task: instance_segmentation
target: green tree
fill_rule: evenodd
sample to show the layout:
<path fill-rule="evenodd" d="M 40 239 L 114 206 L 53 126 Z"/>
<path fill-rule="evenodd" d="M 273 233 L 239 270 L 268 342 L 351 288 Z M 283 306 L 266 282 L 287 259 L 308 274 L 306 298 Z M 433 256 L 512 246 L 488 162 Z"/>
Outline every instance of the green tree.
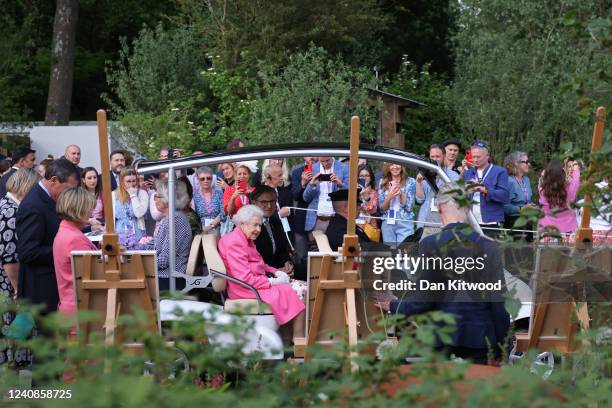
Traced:
<path fill-rule="evenodd" d="M 163 144 L 190 150 L 197 148 L 213 148 L 219 145 L 210 130 L 214 127 L 214 117 L 212 113 L 216 109 L 209 85 L 201 71 L 210 66 L 210 61 L 201 43 L 202 39 L 189 29 L 164 30 L 160 24 L 156 29 L 143 29 L 131 47 L 124 41 L 120 61 L 108 68 L 108 81 L 117 99 L 106 98 L 114 114 L 114 118 L 121 122 L 121 130 L 130 146 L 150 156 L 156 156 L 156 152 Z"/>
<path fill-rule="evenodd" d="M 461 3 L 458 25 L 460 29 L 456 36 L 456 79 L 453 87 L 452 100 L 464 138 L 481 138 L 490 141 L 497 160 L 501 160 L 504 154 L 519 147 L 541 164 L 549 159 L 551 152 L 556 151 L 561 142 L 570 141 L 583 149 L 590 144 L 590 121 L 577 115 L 575 94 L 564 85 L 572 81 L 574 73 L 592 68 L 593 61 L 564 27 L 564 16 L 570 9 L 583 20 L 599 9 L 599 0 L 582 1 L 578 0 L 544 1 L 518 0 L 510 3 L 502 0 L 468 0 Z"/>
<path fill-rule="evenodd" d="M 450 86 L 444 75 L 430 72 L 430 64 L 425 64 L 420 68 L 404 56 L 403 61 L 397 75 L 392 77 L 389 84 L 385 85 L 387 90 L 396 94 L 408 97 L 424 104 L 426 106 L 412 107 L 405 110 L 402 128 L 406 138 L 406 150 L 417 153 L 423 153 L 427 151 L 428 146 L 434 142 L 440 142 L 456 134 L 457 128 L 453 107 L 450 102 Z"/>
<path fill-rule="evenodd" d="M 254 96 L 248 101 L 244 101 L 250 106 L 234 127 L 236 133 L 240 133 L 253 144 L 270 144 L 284 142 L 348 141 L 349 123 L 351 115 L 359 115 L 361 119 L 361 134 L 365 141 L 373 142 L 375 138 L 375 111 L 369 107 L 367 85 L 373 85 L 373 76 L 370 70 L 351 68 L 338 57 L 332 57 L 321 48 L 312 46 L 309 50 L 292 55 L 287 66 L 279 72 L 270 67 L 260 72 L 260 83 L 257 87 Z"/>
<path fill-rule="evenodd" d="M 349 2 L 338 0 L 177 0 L 179 15 L 176 19 L 178 25 L 192 27 L 198 30 L 206 39 L 213 53 L 220 56 L 224 68 L 233 69 L 239 66 L 246 67 L 256 70 L 261 61 L 275 65 L 285 65 L 293 52 L 306 50 L 312 42 L 333 54 L 340 53 L 356 62 L 365 60 L 374 61 L 371 57 L 379 48 L 376 40 L 386 21 L 375 0 L 356 0 Z"/>

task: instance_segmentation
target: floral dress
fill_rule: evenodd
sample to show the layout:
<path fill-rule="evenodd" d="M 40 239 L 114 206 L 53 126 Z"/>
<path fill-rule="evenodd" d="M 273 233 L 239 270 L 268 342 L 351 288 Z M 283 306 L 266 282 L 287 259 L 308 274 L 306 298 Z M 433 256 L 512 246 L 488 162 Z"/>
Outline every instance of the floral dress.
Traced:
<path fill-rule="evenodd" d="M 211 200 L 206 200 L 199 190 L 194 191 L 194 196 L 193 198 L 195 210 L 200 218 L 201 224 L 204 228 L 206 225 L 207 220 L 213 220 L 218 216 L 222 222 L 224 220 L 223 201 L 223 191 L 219 189 L 214 189 L 212 195 Z"/>
<path fill-rule="evenodd" d="M 416 179 L 409 177 L 401 189 L 406 198 L 405 204 L 401 204 L 401 200 L 397 197 L 392 201 L 388 210 L 384 212 L 382 224 L 381 226 L 383 241 L 389 243 L 401 243 L 408 237 L 414 233 L 414 217 L 413 210 L 415 202 L 416 192 Z M 385 189 L 379 188 L 379 197 L 378 202 L 380 209 L 389 192 L 389 188 Z"/>
<path fill-rule="evenodd" d="M 128 249 L 132 249 L 136 248 L 138 243 L 145 233 L 145 231 L 139 228 L 138 220 L 134 212 L 130 201 L 124 204 L 123 204 L 118 200 L 114 203 L 116 204 L 115 208 L 116 212 L 115 217 L 116 222 L 115 229 L 119 237 L 119 243 Z"/>
<path fill-rule="evenodd" d="M 0 264 L 18 263 L 18 256 L 16 250 L 17 246 L 16 225 L 16 215 L 18 204 L 7 195 L 0 200 Z M 30 351 L 26 349 L 20 349 L 14 350 L 10 346 L 10 342 L 4 337 L 8 330 L 10 325 L 15 317 L 15 312 L 7 312 L 2 314 L 1 318 L 0 351 L 0 365 L 11 362 L 17 367 L 24 367 L 30 365 L 32 359 Z M 2 300 L 10 302 L 14 294 L 14 289 L 4 269 L 0 265 L 0 293 L 7 297 Z"/>

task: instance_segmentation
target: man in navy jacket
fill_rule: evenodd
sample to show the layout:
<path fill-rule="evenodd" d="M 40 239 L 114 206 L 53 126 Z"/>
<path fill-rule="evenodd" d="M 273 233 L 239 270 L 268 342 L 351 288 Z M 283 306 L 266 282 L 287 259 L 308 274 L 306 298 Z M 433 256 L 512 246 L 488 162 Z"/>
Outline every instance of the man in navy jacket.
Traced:
<path fill-rule="evenodd" d="M 57 310 L 59 299 L 53 259 L 53 242 L 59 228 L 60 220 L 56 212 L 55 204 L 60 194 L 66 189 L 77 186 L 79 182 L 76 166 L 64 158 L 52 161 L 47 167 L 45 177 L 33 187 L 20 204 L 16 215 L 17 249 L 20 266 L 18 285 L 18 297 L 27 299 L 33 304 L 44 304 L 43 314 L 47 314 Z"/>
<path fill-rule="evenodd" d="M 472 202 L 472 211 L 477 221 L 481 226 L 486 234 L 493 237 L 498 235 L 497 229 L 504 221 L 504 206 L 509 200 L 508 176 L 506 170 L 502 167 L 490 163 L 489 149 L 486 143 L 481 141 L 477 141 L 473 143 L 471 151 L 473 164 L 473 167 L 465 170 L 463 176 L 467 184 Z"/>
<path fill-rule="evenodd" d="M 504 305 L 505 282 L 500 252 L 497 243 L 477 233 L 466 222 L 467 210 L 459 207 L 455 200 L 453 192 L 460 188 L 455 182 L 441 185 L 438 195 L 438 209 L 444 228 L 440 233 L 426 237 L 419 244 L 419 255 L 429 258 L 475 259 L 475 266 L 480 258 L 485 267 L 481 269 L 477 267 L 461 271 L 457 266 L 454 270 L 436 269 L 436 265 L 429 269 L 420 268 L 413 277 L 418 289 L 422 280 L 446 284 L 445 289 L 440 291 L 413 291 L 403 300 L 393 300 L 389 302 L 379 302 L 378 306 L 392 313 L 399 313 L 410 316 L 436 310 L 451 314 L 455 319 L 455 329 L 451 336 L 451 344 L 445 345 L 438 341 L 437 347 L 462 358 L 468 358 L 478 363 L 486 363 L 489 348 L 497 359 L 501 356 L 501 348 L 506 341 L 510 325 L 510 318 Z M 469 283 L 494 283 L 501 282 L 501 289 L 491 290 L 468 290 L 451 288 L 448 282 L 459 279 Z"/>

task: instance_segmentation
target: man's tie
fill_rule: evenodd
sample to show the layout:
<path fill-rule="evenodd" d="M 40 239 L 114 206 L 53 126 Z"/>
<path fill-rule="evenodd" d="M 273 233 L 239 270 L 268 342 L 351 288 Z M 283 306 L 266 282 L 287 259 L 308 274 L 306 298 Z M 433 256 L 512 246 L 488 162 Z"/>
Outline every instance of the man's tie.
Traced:
<path fill-rule="evenodd" d="M 264 221 L 264 225 L 268 234 L 270 238 L 272 243 L 273 253 L 274 255 L 276 252 L 276 246 L 271 226 L 269 222 L 269 219 L 265 219 Z"/>

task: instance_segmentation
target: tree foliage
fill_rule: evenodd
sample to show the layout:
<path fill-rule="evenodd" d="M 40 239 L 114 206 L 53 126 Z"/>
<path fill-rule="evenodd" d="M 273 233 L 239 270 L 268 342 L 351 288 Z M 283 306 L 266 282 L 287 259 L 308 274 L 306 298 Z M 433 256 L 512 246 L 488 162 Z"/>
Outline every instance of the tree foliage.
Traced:
<path fill-rule="evenodd" d="M 368 92 L 366 87 L 373 84 L 373 75 L 368 70 L 352 68 L 336 57 L 332 57 L 322 49 L 313 46 L 309 50 L 291 56 L 288 65 L 279 72 L 270 66 L 260 72 L 260 83 L 255 91 L 255 96 L 248 102 L 249 108 L 238 125 L 239 129 L 252 144 L 288 142 L 347 141 L 349 136 L 349 123 L 351 115 L 359 115 L 361 119 L 361 133 L 365 140 L 375 141 L 375 112 L 368 104 Z"/>
<path fill-rule="evenodd" d="M 120 62 L 108 68 L 108 80 L 117 99 L 106 98 L 115 117 L 121 121 L 121 130 L 129 144 L 143 153 L 153 156 L 160 147 L 166 145 L 188 149 L 217 147 L 210 132 L 214 124 L 210 101 L 212 97 L 208 84 L 201 72 L 211 64 L 202 46 L 201 39 L 191 29 L 180 29 L 166 30 L 159 24 L 155 29 L 143 29 L 131 48 L 125 41 L 122 46 Z"/>
<path fill-rule="evenodd" d="M 312 42 L 333 54 L 341 53 L 354 59 L 369 59 L 368 54 L 376 52 L 376 38 L 385 25 L 386 20 L 374 0 L 356 0 L 349 2 L 340 0 L 176 0 L 180 13 L 176 19 L 179 26 L 192 26 L 203 35 L 214 54 L 220 56 L 223 67 L 231 70 L 240 66 L 256 69 L 260 61 L 275 65 L 284 65 L 292 53 L 306 50 Z"/>
<path fill-rule="evenodd" d="M 460 28 L 456 36 L 456 79 L 453 87 L 452 100 L 464 138 L 481 138 L 490 141 L 498 160 L 507 152 L 519 146 L 541 163 L 549 158 L 549 154 L 557 149 L 562 141 L 570 141 L 584 148 L 590 143 L 590 122 L 577 115 L 575 94 L 566 85 L 572 82 L 576 74 L 593 69 L 594 60 L 589 58 L 584 48 L 578 46 L 564 25 L 564 15 L 570 10 L 582 19 L 588 19 L 597 8 L 598 0 L 582 1 L 578 0 L 542 1 L 519 0 L 510 3 L 502 0 L 469 0 L 462 3 L 458 24 Z"/>
<path fill-rule="evenodd" d="M 406 149 L 412 152 L 422 153 L 427 151 L 428 146 L 435 142 L 440 142 L 456 134 L 457 128 L 453 107 L 450 102 L 450 87 L 446 78 L 442 75 L 431 72 L 429 63 L 421 67 L 404 57 L 401 66 L 397 75 L 393 76 L 386 87 L 390 92 L 413 99 L 424 104 L 424 106 L 408 107 L 404 112 L 404 118 L 402 129 L 405 135 Z"/>

